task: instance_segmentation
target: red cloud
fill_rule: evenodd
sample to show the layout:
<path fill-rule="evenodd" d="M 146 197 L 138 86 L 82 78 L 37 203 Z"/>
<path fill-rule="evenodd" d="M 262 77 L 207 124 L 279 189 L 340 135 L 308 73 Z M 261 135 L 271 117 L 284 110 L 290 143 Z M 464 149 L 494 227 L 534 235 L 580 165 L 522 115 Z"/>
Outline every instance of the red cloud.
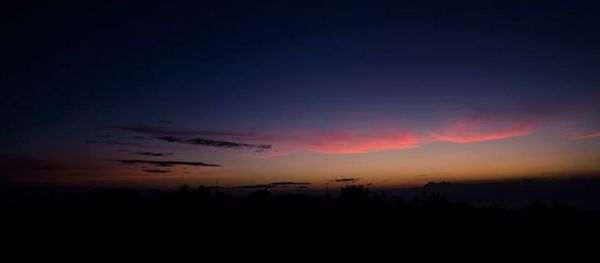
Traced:
<path fill-rule="evenodd" d="M 344 154 L 359 153 L 374 152 L 391 150 L 412 148 L 419 145 L 419 139 L 412 134 L 403 132 L 389 135 L 363 134 L 359 134 L 344 132 L 328 132 L 318 134 L 313 138 L 311 138 L 306 146 L 308 150 L 319 152 L 328 153 Z"/>
<path fill-rule="evenodd" d="M 267 135 L 258 135 L 262 137 L 269 137 L 274 145 L 274 150 L 252 155 L 261 158 L 274 158 L 301 152 L 315 152 L 333 154 L 350 154 L 389 151 L 414 148 L 426 144 L 434 142 L 471 143 L 505 139 L 527 135 L 534 132 L 540 121 L 524 120 L 515 121 L 511 119 L 488 116 L 490 117 L 474 117 L 461 119 L 439 132 L 422 135 L 414 134 L 402 129 L 382 130 L 378 129 L 369 131 L 314 131 L 303 132 L 280 137 Z"/>
<path fill-rule="evenodd" d="M 533 133 L 538 125 L 540 121 L 522 121 L 515 123 L 504 120 L 496 120 L 489 118 L 470 118 L 458 121 L 440 133 L 433 133 L 429 136 L 431 141 L 437 141 L 457 143 L 469 143 L 489 141 L 505 139 L 524 136 Z"/>
<path fill-rule="evenodd" d="M 399 128 L 383 127 L 379 126 L 369 130 L 363 130 L 305 131 L 292 132 L 285 135 L 274 135 L 258 133 L 234 132 L 219 132 L 198 130 L 186 131 L 165 130 L 156 128 L 140 127 L 126 127 L 125 130 L 147 134 L 167 134 L 172 133 L 184 135 L 193 134 L 228 139 L 232 138 L 244 142 L 261 139 L 265 142 L 273 145 L 273 149 L 252 155 L 260 158 L 272 158 L 302 152 L 316 152 L 334 154 L 347 154 L 377 152 L 413 148 L 434 142 L 471 143 L 499 140 L 529 135 L 534 132 L 539 125 L 544 123 L 545 117 L 535 114 L 523 114 L 518 116 L 502 112 L 488 111 L 460 119 L 434 132 L 415 134 Z M 578 136 L 579 139 L 599 137 L 597 133 Z"/>
<path fill-rule="evenodd" d="M 431 134 L 427 136 L 420 136 L 403 131 L 395 131 L 384 133 L 379 133 L 375 132 L 369 133 L 337 132 L 323 132 L 315 134 L 311 136 L 302 136 L 301 144 L 296 146 L 306 150 L 325 153 L 342 154 L 376 152 L 414 148 L 426 144 L 434 142 L 469 143 L 481 142 L 505 139 L 524 136 L 533 133 L 541 121 L 527 120 L 521 120 L 517 121 L 494 117 L 473 117 L 459 120 L 440 132 Z"/>
<path fill-rule="evenodd" d="M 580 134 L 573 136 L 573 140 L 574 139 L 580 140 L 585 139 L 600 138 L 600 132 L 595 132 L 597 133 L 592 133 Z"/>

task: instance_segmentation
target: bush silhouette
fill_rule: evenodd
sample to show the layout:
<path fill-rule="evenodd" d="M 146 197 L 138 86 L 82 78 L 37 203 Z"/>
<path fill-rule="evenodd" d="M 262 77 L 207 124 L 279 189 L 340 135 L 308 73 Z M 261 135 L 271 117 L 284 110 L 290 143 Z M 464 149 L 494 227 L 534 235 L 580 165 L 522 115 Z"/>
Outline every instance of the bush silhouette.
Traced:
<path fill-rule="evenodd" d="M 143 195 L 132 189 L 122 188 L 99 192 L 88 198 L 58 199 L 2 206 L 7 227 L 20 224 L 64 231 L 86 229 L 95 226 L 118 230 L 125 235 L 132 235 L 132 229 L 137 228 L 152 232 L 162 229 L 169 232 L 177 228 L 180 233 L 196 232 L 197 236 L 207 236 L 213 233 L 230 237 L 302 235 L 312 238 L 323 236 L 336 239 L 340 242 L 370 242 L 375 234 L 383 234 L 393 238 L 423 242 L 429 247 L 444 246 L 479 247 L 484 246 L 520 249 L 524 248 L 557 249 L 588 249 L 595 243 L 586 241 L 598 236 L 600 223 L 597 213 L 580 211 L 573 207 L 553 206 L 537 203 L 523 209 L 507 209 L 497 205 L 475 206 L 465 202 L 452 202 L 440 194 L 424 192 L 408 199 L 378 193 L 371 190 L 369 185 L 348 185 L 341 188 L 338 196 L 297 194 L 276 194 L 264 188 L 245 195 L 230 195 L 216 188 L 202 186 L 195 188 L 184 186 L 172 192 L 161 192 L 151 195 Z M 455 237 L 466 238 L 459 242 Z"/>
<path fill-rule="evenodd" d="M 352 203 L 356 204 L 361 203 L 365 201 L 369 198 L 372 193 L 369 189 L 369 187 L 364 185 L 348 185 L 341 188 L 341 192 L 338 198 L 340 200 L 343 202 Z"/>

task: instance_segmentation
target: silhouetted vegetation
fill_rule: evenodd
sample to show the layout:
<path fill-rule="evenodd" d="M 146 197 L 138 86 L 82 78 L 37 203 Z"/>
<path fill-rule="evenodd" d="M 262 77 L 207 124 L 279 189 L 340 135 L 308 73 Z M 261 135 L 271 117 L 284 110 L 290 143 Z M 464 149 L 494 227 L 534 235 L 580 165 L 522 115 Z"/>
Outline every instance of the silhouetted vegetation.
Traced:
<path fill-rule="evenodd" d="M 426 247 L 458 247 L 466 249 L 513 249 L 527 251 L 534 249 L 588 250 L 595 248 L 599 222 L 596 212 L 577 209 L 573 207 L 547 204 L 537 202 L 523 209 L 508 209 L 497 205 L 475 206 L 465 202 L 453 202 L 437 194 L 424 191 L 420 194 L 406 198 L 377 192 L 364 185 L 349 185 L 342 187 L 338 195 L 275 194 L 267 189 L 258 190 L 245 195 L 230 195 L 218 188 L 202 186 L 193 188 L 186 185 L 175 191 L 168 192 L 144 193 L 128 188 L 121 188 L 98 192 L 86 198 L 65 198 L 46 200 L 36 200 L 24 203 L 3 203 L 5 225 L 15 226 L 20 232 L 50 233 L 55 236 L 70 233 L 89 236 L 106 235 L 105 231 L 138 237 L 148 235 L 174 235 L 195 236 L 205 238 L 218 236 L 234 239 L 260 236 L 269 240 L 298 240 L 305 238 L 324 245 L 328 242 L 347 245 L 358 244 L 368 245 L 374 243 L 389 247 L 402 243 Z"/>

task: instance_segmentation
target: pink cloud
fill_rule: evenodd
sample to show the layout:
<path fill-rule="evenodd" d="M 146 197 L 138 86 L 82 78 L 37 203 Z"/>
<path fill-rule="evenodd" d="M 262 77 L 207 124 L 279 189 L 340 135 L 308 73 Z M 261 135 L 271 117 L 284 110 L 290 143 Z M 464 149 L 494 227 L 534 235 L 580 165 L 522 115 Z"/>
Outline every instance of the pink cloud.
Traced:
<path fill-rule="evenodd" d="M 295 141 L 291 147 L 297 150 L 334 154 L 347 154 L 377 152 L 415 148 L 427 144 L 435 142 L 468 143 L 474 143 L 507 139 L 529 135 L 534 132 L 541 122 L 536 120 L 514 120 L 492 116 L 486 117 L 471 117 L 458 120 L 440 131 L 427 134 L 415 134 L 402 129 L 367 132 L 343 131 L 316 132 L 295 136 Z"/>
<path fill-rule="evenodd" d="M 374 152 L 413 148 L 419 145 L 419 138 L 412 134 L 404 132 L 399 132 L 388 134 L 361 134 L 349 132 L 327 132 L 317 134 L 307 140 L 306 148 L 311 151 L 326 153 L 344 154 Z"/>
<path fill-rule="evenodd" d="M 383 124 L 354 126 L 354 128 L 337 129 L 326 131 L 307 130 L 303 131 L 288 131 L 277 135 L 257 132 L 230 132 L 203 130 L 177 130 L 140 126 L 118 127 L 122 130 L 150 135 L 166 135 L 173 134 L 181 136 L 201 136 L 201 138 L 214 138 L 227 141 L 231 140 L 242 143 L 256 142 L 272 144 L 273 147 L 259 153 L 254 152 L 247 154 L 259 158 L 274 158 L 302 152 L 313 152 L 331 154 L 348 154 L 365 153 L 409 149 L 436 142 L 445 142 L 461 144 L 501 140 L 525 136 L 533 133 L 543 124 L 547 124 L 552 112 L 546 110 L 547 106 L 532 105 L 521 110 L 508 109 L 494 110 L 479 110 L 467 116 L 456 120 L 448 124 L 442 124 L 439 128 L 429 132 L 425 131 L 416 132 L 401 128 L 394 123 L 390 125 Z M 598 133 L 582 135 L 576 138 L 581 139 L 599 137 Z"/>
<path fill-rule="evenodd" d="M 523 120 L 515 120 L 502 116 L 489 115 L 484 117 L 478 116 L 459 119 L 437 132 L 423 133 L 414 133 L 402 128 L 379 127 L 372 127 L 366 130 L 349 129 L 341 130 L 291 132 L 283 136 L 256 133 L 246 136 L 246 141 L 252 141 L 257 138 L 267 139 L 266 142 L 273 143 L 273 149 L 259 153 L 243 153 L 262 159 L 270 159 L 302 152 L 313 152 L 329 154 L 352 154 L 378 152 L 416 148 L 423 145 L 435 142 L 468 143 L 473 143 L 505 139 L 523 136 L 533 133 L 541 122 L 530 118 Z M 219 135 L 226 138 L 230 135 L 240 140 L 239 134 L 229 133 L 219 133 Z"/>
<path fill-rule="evenodd" d="M 286 156 L 296 153 L 292 150 L 287 150 L 279 149 L 281 150 L 267 151 L 259 153 L 251 154 L 246 153 L 245 156 L 249 156 L 258 158 L 259 159 L 268 159 L 281 157 Z"/>
<path fill-rule="evenodd" d="M 479 116 L 460 119 L 437 132 L 423 133 L 413 133 L 401 128 L 379 127 L 373 127 L 369 130 L 348 129 L 344 130 L 316 131 L 292 132 L 282 136 L 256 133 L 210 133 L 204 132 L 204 136 L 211 137 L 217 135 L 225 138 L 246 139 L 240 141 L 253 141 L 259 138 L 273 144 L 272 149 L 258 153 L 239 153 L 262 159 L 276 158 L 302 152 L 313 152 L 329 154 L 352 154 L 378 152 L 416 148 L 423 145 L 435 142 L 468 143 L 473 143 L 505 139 L 523 136 L 533 133 L 541 121 L 529 120 L 514 120 L 501 116 L 488 115 L 484 117 Z"/>
<path fill-rule="evenodd" d="M 431 141 L 436 141 L 456 143 L 472 143 L 499 140 L 529 135 L 535 131 L 540 122 L 535 120 L 521 120 L 515 121 L 492 118 L 482 118 L 468 118 L 459 120 L 441 132 L 435 133 L 431 133 L 430 137 Z"/>
<path fill-rule="evenodd" d="M 578 134 L 573 136 L 573 139 L 581 140 L 586 139 L 600 138 L 600 132 L 596 132 L 594 133 L 590 133 Z"/>

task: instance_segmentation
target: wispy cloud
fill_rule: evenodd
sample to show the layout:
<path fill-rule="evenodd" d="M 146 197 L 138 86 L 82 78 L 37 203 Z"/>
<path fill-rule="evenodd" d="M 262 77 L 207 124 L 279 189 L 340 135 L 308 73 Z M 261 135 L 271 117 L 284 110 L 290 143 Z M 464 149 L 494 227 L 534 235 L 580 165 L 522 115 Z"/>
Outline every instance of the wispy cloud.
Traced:
<path fill-rule="evenodd" d="M 188 130 L 139 125 L 132 125 L 128 126 L 112 126 L 111 128 L 124 131 L 147 135 L 146 136 L 134 135 L 133 138 L 146 139 L 157 139 L 166 142 L 211 147 L 233 149 L 249 149 L 258 152 L 263 152 L 271 149 L 273 145 L 267 144 L 262 144 L 242 142 L 238 142 L 234 140 L 241 140 L 254 142 L 266 139 L 275 139 L 271 136 L 262 134 L 245 132 L 229 132 L 206 130 L 196 130 L 192 129 Z"/>
<path fill-rule="evenodd" d="M 166 173 L 170 172 L 169 170 L 153 169 L 144 169 L 144 172 L 151 173 Z"/>
<path fill-rule="evenodd" d="M 178 161 L 158 161 L 146 160 L 132 159 L 128 159 L 126 160 L 115 160 L 119 163 L 128 165 L 143 164 L 147 164 L 162 167 L 185 166 L 198 166 L 215 167 L 219 167 L 222 165 L 216 164 L 212 164 L 200 162 Z"/>
<path fill-rule="evenodd" d="M 141 125 L 129 125 L 127 126 L 112 126 L 111 128 L 119 130 L 154 136 L 178 136 L 185 137 L 192 136 L 218 138 L 239 139 L 256 141 L 267 140 L 271 139 L 271 137 L 265 134 L 248 132 L 239 132 L 221 131 L 209 130 L 187 129 L 180 129 L 151 126 Z"/>
<path fill-rule="evenodd" d="M 173 155 L 173 153 L 166 153 L 148 152 L 132 152 L 131 154 L 146 156 L 159 157 L 163 157 Z"/>
<path fill-rule="evenodd" d="M 127 146 L 131 147 L 144 148 L 148 146 L 144 145 L 135 143 L 124 142 L 120 141 L 108 140 L 86 140 L 85 143 L 92 144 L 103 144 L 110 145 Z"/>
<path fill-rule="evenodd" d="M 307 141 L 307 149 L 315 152 L 345 154 L 373 152 L 402 149 L 406 149 L 415 147 L 419 145 L 419 139 L 413 134 L 402 131 L 386 134 L 363 134 L 348 132 L 326 132 L 314 134 Z"/>
<path fill-rule="evenodd" d="M 266 132 L 220 131 L 201 129 L 178 129 L 138 125 L 126 126 L 116 126 L 111 128 L 143 135 L 148 138 L 165 142 L 231 149 L 249 149 L 261 154 L 252 155 L 258 158 L 273 158 L 303 152 L 313 152 L 327 154 L 355 154 L 410 149 L 433 143 L 442 142 L 462 144 L 496 141 L 527 136 L 534 133 L 543 127 L 548 127 L 555 117 L 577 115 L 586 116 L 598 109 L 598 103 L 593 101 L 574 101 L 552 100 L 521 103 L 502 108 L 469 106 L 463 109 L 466 113 L 447 122 L 440 123 L 437 127 L 424 130 L 414 126 L 392 123 L 395 129 L 376 127 L 368 125 L 361 129 L 340 129 L 292 131 L 276 135 Z M 580 139 L 597 138 L 597 133 L 577 135 L 573 138 Z"/>
<path fill-rule="evenodd" d="M 261 189 L 280 188 L 288 188 L 292 187 L 297 188 L 305 188 L 312 184 L 311 183 L 305 182 L 271 182 L 273 183 L 265 184 L 246 185 L 231 187 L 231 189 Z"/>
<path fill-rule="evenodd" d="M 533 133 L 539 124 L 539 121 L 531 120 L 520 121 L 522 120 L 513 121 L 501 120 L 487 117 L 489 118 L 468 118 L 459 120 L 454 123 L 440 132 L 431 132 L 428 139 L 433 142 L 439 141 L 443 142 L 460 143 L 472 143 L 499 140 L 524 136 Z"/>
<path fill-rule="evenodd" d="M 311 185 L 311 183 L 305 182 L 291 182 L 287 181 L 285 182 L 274 182 L 269 184 L 271 185 L 280 187 L 297 186 L 306 186 Z"/>
<path fill-rule="evenodd" d="M 188 131 L 178 130 L 169 130 L 142 126 L 120 127 L 126 130 L 140 132 L 147 134 L 171 134 L 167 136 L 155 136 L 150 138 L 166 142 L 212 147 L 234 149 L 249 149 L 262 154 L 257 157 L 262 158 L 272 158 L 300 152 L 313 152 L 329 154 L 354 154 L 409 149 L 436 142 L 467 143 L 473 143 L 506 139 L 523 136 L 533 133 L 539 125 L 540 121 L 536 119 L 515 119 L 491 113 L 487 116 L 483 117 L 476 116 L 459 119 L 438 131 L 422 132 L 413 132 L 403 128 L 380 130 L 374 128 L 370 131 L 340 130 L 309 131 L 297 133 L 292 132 L 281 136 L 276 136 L 264 134 L 236 132 L 220 132 L 192 130 Z M 238 138 L 269 138 L 271 142 L 276 142 L 278 148 L 273 148 L 272 144 L 258 144 L 229 141 Z M 226 139 L 221 140 L 183 136 L 192 134 L 201 134 L 205 136 L 215 136 Z M 173 136 L 177 134 L 182 136 Z"/>
<path fill-rule="evenodd" d="M 250 149 L 255 151 L 260 152 L 271 149 L 272 145 L 262 144 L 250 144 L 234 142 L 226 141 L 215 140 L 200 138 L 190 138 L 192 139 L 179 138 L 168 136 L 159 136 L 155 138 L 161 140 L 168 142 L 177 143 L 183 143 L 187 144 L 204 146 L 213 147 L 235 149 Z"/>
<path fill-rule="evenodd" d="M 335 183 L 355 183 L 361 179 L 359 178 L 338 178 L 336 179 L 331 179 L 330 182 Z"/>
<path fill-rule="evenodd" d="M 266 189 L 276 187 L 270 184 L 257 184 L 255 185 L 246 185 L 231 187 L 231 189 Z"/>
<path fill-rule="evenodd" d="M 580 140 L 589 139 L 600 138 L 600 132 L 596 132 L 594 133 L 587 133 L 577 134 L 573 136 L 573 139 Z"/>

